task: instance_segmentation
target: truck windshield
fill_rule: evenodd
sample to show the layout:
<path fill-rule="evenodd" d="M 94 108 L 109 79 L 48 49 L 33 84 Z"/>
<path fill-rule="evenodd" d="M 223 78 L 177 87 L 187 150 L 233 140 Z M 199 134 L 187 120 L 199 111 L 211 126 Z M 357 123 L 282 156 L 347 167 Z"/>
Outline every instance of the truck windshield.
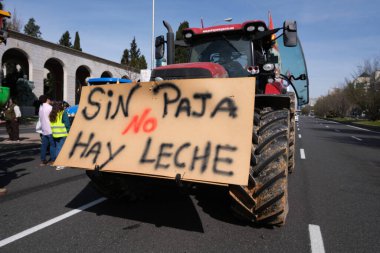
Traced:
<path fill-rule="evenodd" d="M 201 38 L 193 42 L 190 52 L 190 62 L 209 62 L 216 63 L 221 65 L 225 68 L 228 73 L 230 77 L 239 77 L 250 76 L 246 69 L 247 67 L 252 65 L 251 48 L 251 41 L 247 38 L 243 38 L 240 36 L 224 36 L 222 37 L 214 37 L 207 39 Z"/>

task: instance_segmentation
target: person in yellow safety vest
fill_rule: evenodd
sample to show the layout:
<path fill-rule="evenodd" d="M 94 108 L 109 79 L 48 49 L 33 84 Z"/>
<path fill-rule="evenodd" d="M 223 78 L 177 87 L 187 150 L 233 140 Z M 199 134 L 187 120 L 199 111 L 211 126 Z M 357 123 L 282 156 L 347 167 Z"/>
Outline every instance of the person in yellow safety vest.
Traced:
<path fill-rule="evenodd" d="M 53 138 L 56 145 L 56 152 L 55 157 L 59 157 L 58 156 L 59 153 L 62 148 L 68 134 L 71 126 L 70 123 L 67 113 L 64 109 L 63 104 L 62 102 L 57 101 L 53 103 L 52 110 L 49 116 L 52 133 Z M 57 166 L 56 170 L 61 170 L 65 168 L 62 166 Z"/>

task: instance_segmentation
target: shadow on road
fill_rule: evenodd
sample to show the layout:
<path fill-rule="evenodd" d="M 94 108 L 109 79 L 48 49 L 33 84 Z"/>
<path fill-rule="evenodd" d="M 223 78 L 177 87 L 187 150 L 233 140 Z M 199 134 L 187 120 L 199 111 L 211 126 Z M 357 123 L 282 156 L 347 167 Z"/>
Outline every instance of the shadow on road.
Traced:
<path fill-rule="evenodd" d="M 20 165 L 33 161 L 35 159 L 31 157 L 34 156 L 39 152 L 39 150 L 33 149 L 31 145 L 26 145 L 21 144 L 17 145 L 0 145 L 0 187 L 4 187 L 8 185 L 11 181 L 22 177 L 31 173 L 27 172 L 27 168 L 20 168 L 19 164 Z"/>
<path fill-rule="evenodd" d="M 238 225 L 245 225 L 233 217 L 229 207 L 230 202 L 227 188 L 214 186 L 200 185 L 188 192 L 184 192 L 179 188 L 174 185 L 167 184 L 158 188 L 148 197 L 144 199 L 132 202 L 123 199 L 117 200 L 108 200 L 104 202 L 86 210 L 88 212 L 92 212 L 98 215 L 106 215 L 153 224 L 158 227 L 169 227 L 183 230 L 203 233 L 204 229 L 196 205 L 202 208 L 205 213 L 218 220 Z M 73 208 L 77 208 L 85 203 L 88 203 L 100 197 L 89 183 L 75 198 L 66 205 L 66 207 Z M 132 229 L 136 227 L 127 228 L 124 229 Z"/>

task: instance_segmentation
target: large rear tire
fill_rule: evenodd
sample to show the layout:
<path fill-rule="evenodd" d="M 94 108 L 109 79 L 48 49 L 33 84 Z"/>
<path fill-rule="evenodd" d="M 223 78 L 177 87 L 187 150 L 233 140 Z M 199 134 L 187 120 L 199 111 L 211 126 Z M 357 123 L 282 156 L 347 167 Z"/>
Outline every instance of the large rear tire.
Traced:
<path fill-rule="evenodd" d="M 290 112 L 289 131 L 289 146 L 288 165 L 288 169 L 289 173 L 290 173 L 294 172 L 295 164 L 295 159 L 294 155 L 295 151 L 295 139 L 296 141 L 295 134 L 295 127 L 296 129 L 295 116 L 296 110 L 295 106 L 296 96 L 294 92 L 289 92 L 290 102 Z"/>
<path fill-rule="evenodd" d="M 233 200 L 232 205 L 232 209 L 235 215 L 242 219 L 251 221 L 257 224 L 266 225 L 284 225 L 288 211 L 288 192 L 287 188 L 288 168 L 289 136 L 289 110 L 285 109 L 277 110 L 270 108 L 255 109 L 253 137 L 252 144 L 251 165 L 248 186 L 230 185 L 230 194 Z"/>

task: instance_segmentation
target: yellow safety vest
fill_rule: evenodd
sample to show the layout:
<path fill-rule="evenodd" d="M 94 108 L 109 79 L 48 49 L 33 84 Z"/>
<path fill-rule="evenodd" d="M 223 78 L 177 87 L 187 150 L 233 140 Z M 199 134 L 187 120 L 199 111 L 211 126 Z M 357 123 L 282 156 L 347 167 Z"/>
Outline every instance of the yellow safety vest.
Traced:
<path fill-rule="evenodd" d="M 63 111 L 57 114 L 57 119 L 55 122 L 51 122 L 50 124 L 52 132 L 53 138 L 57 138 L 66 137 L 68 136 L 67 130 L 63 122 L 62 121 Z"/>

